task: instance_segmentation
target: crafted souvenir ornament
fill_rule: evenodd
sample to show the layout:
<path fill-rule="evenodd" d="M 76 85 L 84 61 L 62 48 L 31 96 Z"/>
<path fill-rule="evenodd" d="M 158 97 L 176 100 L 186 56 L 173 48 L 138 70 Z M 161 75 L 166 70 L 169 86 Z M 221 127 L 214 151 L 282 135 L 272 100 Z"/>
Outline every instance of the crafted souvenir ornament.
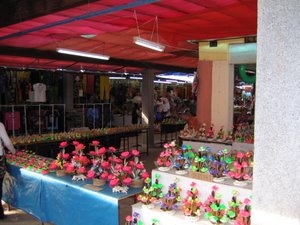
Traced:
<path fill-rule="evenodd" d="M 201 211 L 202 204 L 199 198 L 199 192 L 196 186 L 196 183 L 192 182 L 190 185 L 190 190 L 187 190 L 186 195 L 182 202 L 183 204 L 182 208 L 183 212 L 186 217 L 188 221 L 191 221 L 195 222 L 199 220 L 200 219 Z"/>
<path fill-rule="evenodd" d="M 164 212 L 168 212 L 170 214 L 175 214 L 176 211 L 175 211 L 178 207 L 177 203 L 181 201 L 180 192 L 181 192 L 181 188 L 178 187 L 176 182 L 175 182 L 171 184 L 170 185 L 166 194 L 165 193 L 161 199 L 161 205 L 160 207 Z"/>
<path fill-rule="evenodd" d="M 238 152 L 236 155 L 235 161 L 233 162 L 233 166 L 231 170 L 231 171 L 228 172 L 228 176 L 235 180 L 234 183 L 234 185 L 241 186 L 245 186 L 247 185 L 247 181 L 250 181 L 252 178 L 252 163 L 253 156 L 252 152 Z"/>
<path fill-rule="evenodd" d="M 229 220 L 228 216 L 226 214 L 226 207 L 221 201 L 222 196 L 221 194 L 217 192 L 218 188 L 219 187 L 213 186 L 212 189 L 211 195 L 209 195 L 209 196 L 204 204 L 205 209 L 204 218 L 208 219 L 211 223 L 216 224 L 226 224 Z"/>

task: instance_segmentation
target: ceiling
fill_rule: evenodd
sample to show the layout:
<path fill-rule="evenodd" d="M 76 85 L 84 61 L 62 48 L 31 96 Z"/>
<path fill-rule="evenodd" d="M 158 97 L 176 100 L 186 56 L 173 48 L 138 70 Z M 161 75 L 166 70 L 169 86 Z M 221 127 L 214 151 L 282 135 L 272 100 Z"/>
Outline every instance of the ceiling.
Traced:
<path fill-rule="evenodd" d="M 150 68 L 160 71 L 169 71 L 190 72 L 196 70 L 198 59 L 198 42 L 214 39 L 225 39 L 237 37 L 255 36 L 257 31 L 257 0 L 109 0 L 28 0 L 8 0 L 0 2 L 0 66 L 54 69 L 66 69 L 75 70 L 84 69 L 94 71 L 116 71 L 137 72 Z M 56 48 L 65 48 L 103 54 L 111 56 L 110 60 L 106 61 L 56 53 Z M 134 35 L 166 45 L 166 49 L 162 53 L 133 44 Z M 96 35 L 90 39 L 81 35 Z"/>

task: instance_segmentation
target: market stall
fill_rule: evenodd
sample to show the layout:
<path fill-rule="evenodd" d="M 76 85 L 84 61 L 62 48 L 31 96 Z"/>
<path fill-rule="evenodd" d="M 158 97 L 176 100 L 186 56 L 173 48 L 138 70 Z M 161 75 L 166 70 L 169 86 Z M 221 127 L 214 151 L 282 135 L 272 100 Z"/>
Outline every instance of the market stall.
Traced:
<path fill-rule="evenodd" d="M 8 169 L 15 181 L 11 195 L 8 192 L 4 199 L 14 207 L 21 209 L 37 218 L 42 222 L 50 222 L 59 225 L 74 225 L 91 224 L 114 225 L 119 224 L 119 202 L 123 199 L 133 197 L 142 190 L 139 188 L 130 188 L 128 193 L 113 193 L 111 188 L 107 185 L 97 188 L 93 187 L 90 180 L 82 181 L 73 181 L 71 176 L 58 177 L 53 173 L 45 175 L 10 165 L 9 164 Z"/>

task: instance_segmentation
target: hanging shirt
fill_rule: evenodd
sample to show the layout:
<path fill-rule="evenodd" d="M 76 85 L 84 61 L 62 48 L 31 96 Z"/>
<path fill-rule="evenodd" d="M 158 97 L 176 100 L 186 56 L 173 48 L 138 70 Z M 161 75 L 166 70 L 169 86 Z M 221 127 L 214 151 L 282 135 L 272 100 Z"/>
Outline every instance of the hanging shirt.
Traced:
<path fill-rule="evenodd" d="M 17 112 L 5 112 L 4 117 L 4 122 L 7 129 L 8 130 L 16 130 L 20 129 L 21 125 L 20 124 L 20 112 L 16 111 Z"/>
<path fill-rule="evenodd" d="M 37 83 L 33 85 L 34 95 L 34 102 L 46 102 L 46 85 L 42 83 Z"/>

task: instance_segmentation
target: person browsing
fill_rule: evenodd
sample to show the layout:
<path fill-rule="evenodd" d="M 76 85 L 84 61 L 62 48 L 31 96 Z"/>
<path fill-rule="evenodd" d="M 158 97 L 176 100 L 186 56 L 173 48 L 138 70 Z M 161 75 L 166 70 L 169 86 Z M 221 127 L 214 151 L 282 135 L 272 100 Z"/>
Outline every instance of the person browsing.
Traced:
<path fill-rule="evenodd" d="M 2 187 L 5 174 L 6 170 L 5 161 L 5 148 L 6 148 L 13 154 L 17 153 L 8 135 L 4 125 L 0 121 L 0 199 L 2 199 Z M 0 220 L 4 218 L 4 211 L 1 203 L 0 205 Z"/>

